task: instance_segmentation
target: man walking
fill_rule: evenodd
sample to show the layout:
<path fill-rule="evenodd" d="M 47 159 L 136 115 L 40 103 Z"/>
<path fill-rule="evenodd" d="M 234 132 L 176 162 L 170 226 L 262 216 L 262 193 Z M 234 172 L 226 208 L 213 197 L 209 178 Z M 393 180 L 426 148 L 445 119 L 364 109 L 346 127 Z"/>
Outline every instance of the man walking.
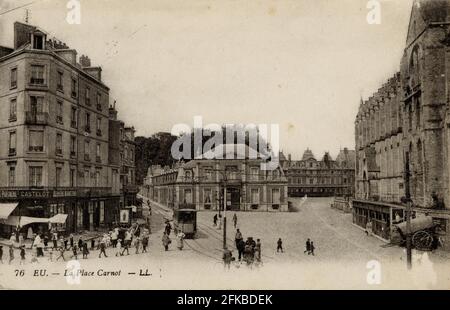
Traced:
<path fill-rule="evenodd" d="M 280 237 L 277 242 L 277 254 L 280 250 L 283 254 L 282 240 Z"/>
<path fill-rule="evenodd" d="M 223 260 L 225 269 L 230 269 L 232 260 L 233 260 L 232 253 L 228 248 L 225 248 L 223 254 Z"/>
<path fill-rule="evenodd" d="M 237 248 L 238 246 L 238 244 L 240 240 L 243 240 L 242 234 L 239 229 L 236 230 L 235 239 L 235 244 Z"/>
<path fill-rule="evenodd" d="M 213 218 L 213 226 L 216 227 L 217 225 L 218 217 L 216 213 Z"/>
<path fill-rule="evenodd" d="M 106 249 L 106 242 L 105 237 L 103 237 L 100 242 L 100 249 L 99 258 L 101 258 L 101 256 L 103 253 L 105 257 L 107 257 L 105 249 Z"/>
<path fill-rule="evenodd" d="M 234 213 L 233 218 L 234 228 L 238 227 L 237 226 L 237 221 L 238 221 L 236 213 Z"/>
<path fill-rule="evenodd" d="M 308 238 L 306 242 L 306 244 L 304 254 L 307 253 L 308 253 L 308 255 L 310 254 L 311 244 L 311 242 L 309 238 Z"/>
<path fill-rule="evenodd" d="M 311 241 L 310 246 L 310 252 L 314 257 L 314 253 L 315 247 L 313 241 Z"/>

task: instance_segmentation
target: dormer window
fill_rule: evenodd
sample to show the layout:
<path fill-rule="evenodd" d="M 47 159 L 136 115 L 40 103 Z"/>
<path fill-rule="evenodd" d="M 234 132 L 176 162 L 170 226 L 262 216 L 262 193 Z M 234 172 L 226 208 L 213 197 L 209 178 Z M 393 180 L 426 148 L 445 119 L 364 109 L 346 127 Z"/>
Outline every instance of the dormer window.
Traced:
<path fill-rule="evenodd" d="M 42 50 L 44 49 L 44 39 L 42 35 L 36 34 L 33 37 L 33 49 L 37 49 Z"/>

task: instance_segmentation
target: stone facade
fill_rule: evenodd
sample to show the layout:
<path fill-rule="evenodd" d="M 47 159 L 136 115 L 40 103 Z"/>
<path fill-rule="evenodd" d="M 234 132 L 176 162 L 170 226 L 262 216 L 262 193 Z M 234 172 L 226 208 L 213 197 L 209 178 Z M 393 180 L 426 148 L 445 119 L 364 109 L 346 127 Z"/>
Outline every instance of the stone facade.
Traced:
<path fill-rule="evenodd" d="M 301 160 L 292 160 L 290 155 L 287 160 L 284 156 L 280 156 L 282 166 L 288 180 L 288 195 L 294 197 L 306 196 L 315 197 L 321 197 L 340 196 L 353 197 L 354 193 L 355 157 L 355 151 L 344 148 L 334 161 L 328 153 L 325 153 L 321 160 L 316 160 L 311 150 L 307 149 L 304 153 Z"/>
<path fill-rule="evenodd" d="M 366 101 L 361 103 L 355 124 L 357 157 L 356 176 L 356 197 L 362 200 L 377 201 L 402 206 L 401 200 L 405 195 L 407 185 L 411 195 L 413 209 L 417 212 L 432 216 L 436 223 L 439 222 L 441 231 L 450 231 L 448 223 L 450 200 L 450 116 L 449 112 L 450 62 L 450 0 L 416 0 L 413 4 L 404 54 L 400 64 L 400 71 L 391 78 L 372 96 Z M 409 182 L 406 184 L 406 171 L 410 172 Z M 445 237 L 444 244 L 449 245 L 449 238 Z"/>
<path fill-rule="evenodd" d="M 14 49 L 2 48 L 2 56 L 0 62 L 0 200 L 19 203 L 20 214 L 38 217 L 48 217 L 58 213 L 68 214 L 68 219 L 61 229 L 66 231 L 89 230 L 102 228 L 116 220 L 118 213 L 120 191 L 119 180 L 119 170 L 109 163 L 109 144 L 111 139 L 109 128 L 109 88 L 101 81 L 101 67 L 91 67 L 89 58 L 83 55 L 77 63 L 77 52 L 63 44 L 47 39 L 45 33 L 36 27 L 27 24 L 15 23 Z M 29 196 L 33 199 L 21 199 Z"/>
<path fill-rule="evenodd" d="M 272 171 L 261 170 L 260 165 L 263 161 L 259 159 L 249 159 L 247 155 L 244 159 L 195 159 L 171 168 L 162 168 L 158 166 L 150 167 L 142 191 L 153 201 L 174 209 L 185 208 L 194 208 L 198 210 L 223 210 L 223 202 L 224 184 L 227 191 L 227 210 L 244 211 L 263 211 L 276 212 L 288 210 L 287 181 L 283 171 L 280 167 Z M 243 158 L 237 156 L 233 158 Z"/>

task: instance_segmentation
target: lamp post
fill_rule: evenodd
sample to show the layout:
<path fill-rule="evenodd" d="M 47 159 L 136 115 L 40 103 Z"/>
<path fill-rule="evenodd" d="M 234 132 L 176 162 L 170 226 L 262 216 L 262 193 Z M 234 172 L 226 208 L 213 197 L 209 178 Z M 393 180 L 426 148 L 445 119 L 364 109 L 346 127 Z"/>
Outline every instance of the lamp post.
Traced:
<path fill-rule="evenodd" d="M 412 248 L 411 235 L 411 205 L 412 203 L 410 189 L 410 153 L 408 152 L 406 153 L 405 168 L 405 186 L 406 208 L 406 245 L 407 263 L 407 267 L 409 270 L 412 269 L 412 251 L 411 246 Z"/>

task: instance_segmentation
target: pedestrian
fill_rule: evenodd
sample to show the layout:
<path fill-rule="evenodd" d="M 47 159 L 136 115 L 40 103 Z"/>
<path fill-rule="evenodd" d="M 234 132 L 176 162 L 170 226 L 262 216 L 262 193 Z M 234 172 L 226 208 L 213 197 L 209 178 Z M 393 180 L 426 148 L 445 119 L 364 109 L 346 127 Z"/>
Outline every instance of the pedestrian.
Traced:
<path fill-rule="evenodd" d="M 162 242 L 166 252 L 167 251 L 169 250 L 169 245 L 171 242 L 171 241 L 168 234 L 166 233 L 168 232 L 164 232 L 162 239 Z"/>
<path fill-rule="evenodd" d="M 147 253 L 147 249 L 149 238 L 147 233 L 145 234 L 144 235 L 142 239 L 142 253 Z"/>
<path fill-rule="evenodd" d="M 49 256 L 49 261 L 52 262 L 53 262 L 53 249 L 50 249 Z"/>
<path fill-rule="evenodd" d="M 67 251 L 67 243 L 64 237 L 61 235 L 59 239 L 59 242 L 60 246 L 64 246 Z"/>
<path fill-rule="evenodd" d="M 88 257 L 89 251 L 87 242 L 83 242 L 82 248 L 83 258 L 83 259 L 87 259 Z"/>
<path fill-rule="evenodd" d="M 136 249 L 135 254 L 139 254 L 140 242 L 140 238 L 139 236 L 135 236 L 134 239 L 134 244 Z"/>
<path fill-rule="evenodd" d="M 228 270 L 229 270 L 231 266 L 231 262 L 233 261 L 232 252 L 227 248 L 225 248 L 223 254 L 224 269 L 228 268 Z"/>
<path fill-rule="evenodd" d="M 48 232 L 44 234 L 44 249 L 47 250 L 49 238 Z"/>
<path fill-rule="evenodd" d="M 365 232 L 367 236 L 371 236 L 373 232 L 372 230 L 373 224 L 372 226 L 372 222 L 370 219 L 366 224 Z"/>
<path fill-rule="evenodd" d="M 222 216 L 223 215 L 219 214 L 218 221 L 218 229 L 220 230 L 222 227 Z"/>
<path fill-rule="evenodd" d="M 52 235 L 53 249 L 58 249 L 57 241 L 58 239 L 58 235 L 56 231 L 53 231 Z"/>
<path fill-rule="evenodd" d="M 112 247 L 115 248 L 117 244 L 118 234 L 117 230 L 115 229 L 114 229 L 111 234 Z"/>
<path fill-rule="evenodd" d="M 243 238 L 242 234 L 239 229 L 236 230 L 235 239 L 235 244 L 237 248 L 239 246 L 237 246 L 240 240 L 243 240 Z"/>
<path fill-rule="evenodd" d="M 66 249 L 67 250 L 68 249 L 67 245 L 68 247 L 69 241 L 68 239 L 63 237 L 63 240 L 64 246 Z"/>
<path fill-rule="evenodd" d="M 255 247 L 255 257 L 257 262 L 261 262 L 261 243 L 260 239 L 257 239 L 257 241 Z"/>
<path fill-rule="evenodd" d="M 304 254 L 307 253 L 308 253 L 309 256 L 310 252 L 310 239 L 308 238 L 306 242 Z"/>
<path fill-rule="evenodd" d="M 310 246 L 310 252 L 314 257 L 314 253 L 315 247 L 313 241 L 311 241 Z"/>
<path fill-rule="evenodd" d="M 61 245 L 59 249 L 59 255 L 56 259 L 57 262 L 61 257 L 63 261 L 65 261 L 64 252 L 65 254 L 65 249 L 63 245 Z"/>
<path fill-rule="evenodd" d="M 234 213 L 233 218 L 234 228 L 238 227 L 237 226 L 237 223 L 238 219 L 236 213 Z"/>
<path fill-rule="evenodd" d="M 165 229 L 165 231 L 168 237 L 169 235 L 170 237 L 171 230 L 172 228 L 169 222 L 167 222 Z"/>
<path fill-rule="evenodd" d="M 100 241 L 100 249 L 99 258 L 101 258 L 101 256 L 103 253 L 105 257 L 109 257 L 106 254 L 106 239 L 104 238 L 103 237 Z"/>
<path fill-rule="evenodd" d="M 23 244 L 20 248 L 20 256 L 21 258 L 20 265 L 25 265 L 25 258 L 26 260 L 25 256 L 26 252 L 25 254 L 25 247 Z"/>
<path fill-rule="evenodd" d="M 70 248 L 73 248 L 74 246 L 74 235 L 72 234 L 71 233 L 69 238 L 70 242 Z"/>
<path fill-rule="evenodd" d="M 237 242 L 239 243 L 236 245 L 238 252 L 238 259 L 240 262 L 243 258 L 244 253 L 245 249 L 245 243 L 243 239 L 241 239 Z"/>
<path fill-rule="evenodd" d="M 37 234 L 35 242 L 36 248 L 36 257 L 44 257 L 44 253 L 43 249 L 42 238 L 38 235 Z"/>
<path fill-rule="evenodd" d="M 131 244 L 132 234 L 129 230 L 125 232 L 124 246 L 127 247 L 129 247 Z M 128 254 L 128 249 L 127 252 Z"/>
<path fill-rule="evenodd" d="M 76 261 L 77 259 L 78 250 L 77 252 L 78 249 L 76 245 L 72 247 L 72 250 L 73 254 L 72 258 L 75 258 Z"/>
<path fill-rule="evenodd" d="M 83 245 L 84 242 L 83 241 L 81 237 L 78 239 L 78 248 L 80 248 L 81 249 Z"/>
<path fill-rule="evenodd" d="M 3 264 L 3 247 L 4 246 L 0 245 L 0 263 Z"/>
<path fill-rule="evenodd" d="M 19 233 L 19 246 L 23 245 L 24 241 L 24 238 L 22 233 Z"/>
<path fill-rule="evenodd" d="M 94 250 L 95 248 L 95 238 L 92 238 L 91 241 L 91 250 Z"/>
<path fill-rule="evenodd" d="M 277 242 L 277 254 L 280 250 L 283 254 L 282 240 L 280 237 Z"/>
<path fill-rule="evenodd" d="M 184 241 L 185 235 L 181 230 L 177 235 L 177 248 L 180 250 L 182 250 L 184 246 Z"/>
<path fill-rule="evenodd" d="M 253 264 L 254 258 L 254 252 L 252 248 L 251 243 L 246 243 L 244 250 L 244 260 L 247 264 L 247 266 L 251 266 Z"/>
<path fill-rule="evenodd" d="M 218 225 L 217 224 L 218 217 L 216 213 L 213 218 L 213 225 L 214 227 Z"/>
<path fill-rule="evenodd" d="M 123 250 L 121 254 L 121 256 L 123 256 L 125 251 L 127 251 L 127 255 L 129 255 L 129 244 L 125 239 L 123 246 Z"/>
<path fill-rule="evenodd" d="M 14 259 L 14 251 L 13 244 L 10 244 L 9 249 L 9 264 L 11 264 L 11 263 Z"/>
<path fill-rule="evenodd" d="M 36 255 L 33 254 L 31 260 L 31 262 L 32 264 L 37 263 L 39 262 L 36 256 Z"/>
<path fill-rule="evenodd" d="M 121 252 L 122 245 L 121 243 L 121 239 L 118 239 L 116 245 L 115 249 L 116 249 L 115 255 L 116 257 L 121 256 L 124 254 L 122 253 Z"/>

